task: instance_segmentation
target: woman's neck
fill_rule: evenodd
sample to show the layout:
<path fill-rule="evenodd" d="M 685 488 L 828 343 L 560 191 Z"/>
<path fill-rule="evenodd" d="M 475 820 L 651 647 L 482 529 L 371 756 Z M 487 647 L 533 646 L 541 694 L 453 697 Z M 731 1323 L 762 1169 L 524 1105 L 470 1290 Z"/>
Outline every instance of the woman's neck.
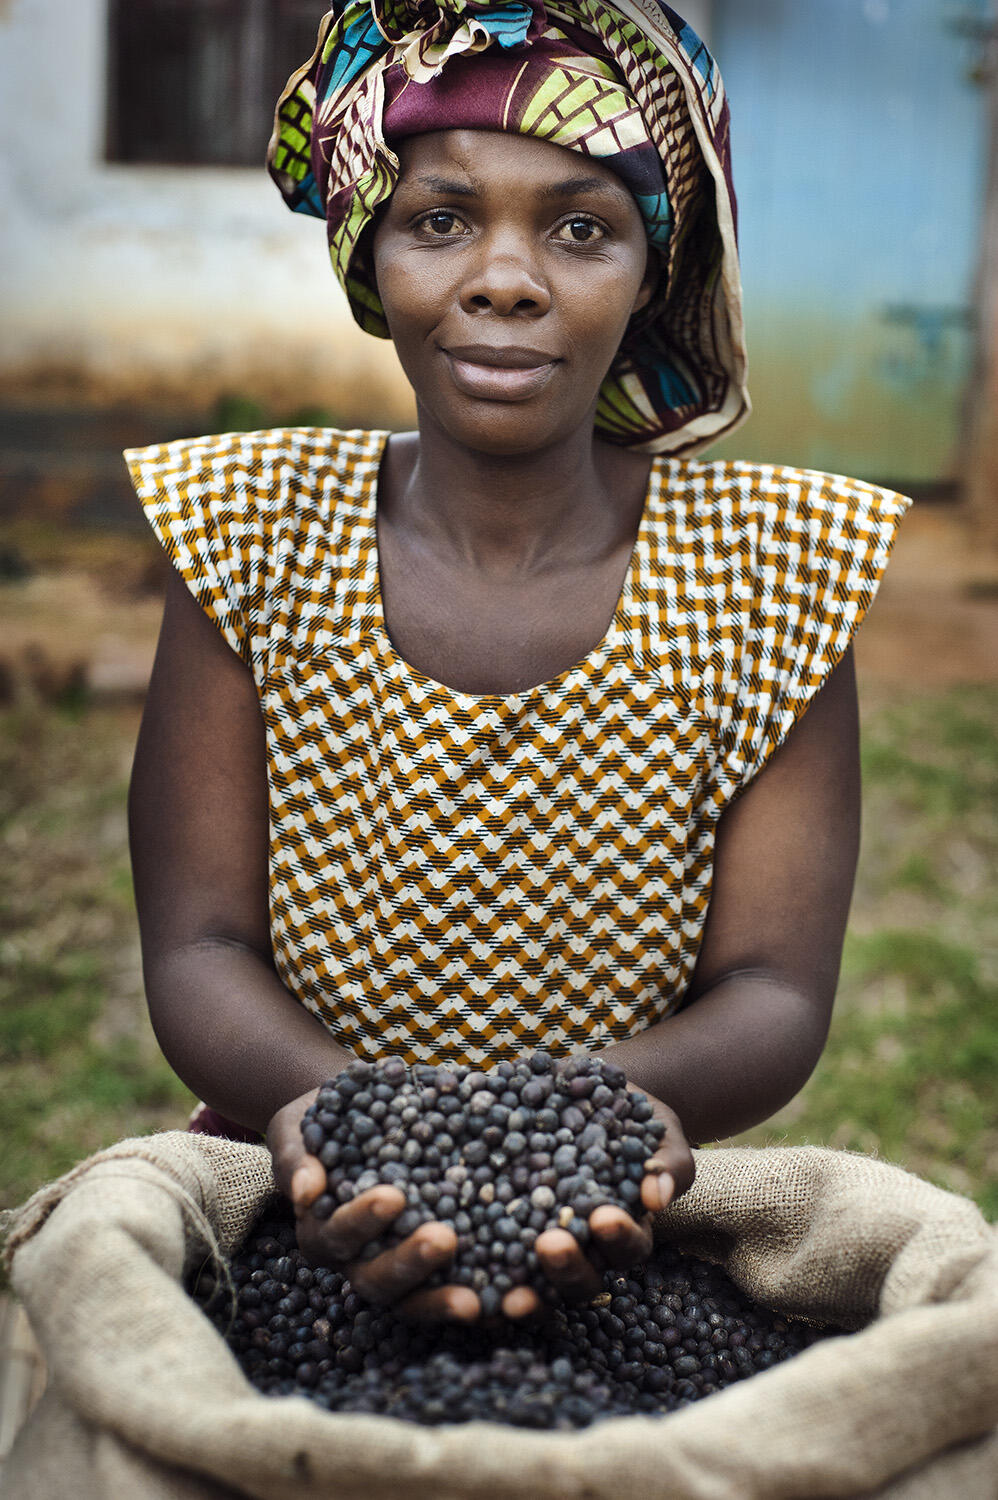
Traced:
<path fill-rule="evenodd" d="M 382 473 L 379 502 L 381 524 L 406 531 L 421 543 L 444 551 L 466 565 L 490 572 L 522 571 L 543 572 L 548 566 L 592 562 L 636 533 L 647 483 L 649 459 L 597 441 L 587 430 L 542 451 L 521 455 L 496 455 L 473 451 L 453 442 L 447 433 L 423 418 L 418 439 L 414 434 L 390 441 Z"/>

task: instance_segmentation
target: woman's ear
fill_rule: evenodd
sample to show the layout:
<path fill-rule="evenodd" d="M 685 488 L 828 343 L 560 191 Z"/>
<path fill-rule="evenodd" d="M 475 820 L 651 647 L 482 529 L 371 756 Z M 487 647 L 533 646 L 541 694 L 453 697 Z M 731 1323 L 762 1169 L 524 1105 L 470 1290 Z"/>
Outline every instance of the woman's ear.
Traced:
<path fill-rule="evenodd" d="M 664 270 L 661 257 L 657 249 L 650 245 L 648 247 L 644 274 L 632 308 L 632 315 L 645 308 L 651 300 L 658 286 Z"/>

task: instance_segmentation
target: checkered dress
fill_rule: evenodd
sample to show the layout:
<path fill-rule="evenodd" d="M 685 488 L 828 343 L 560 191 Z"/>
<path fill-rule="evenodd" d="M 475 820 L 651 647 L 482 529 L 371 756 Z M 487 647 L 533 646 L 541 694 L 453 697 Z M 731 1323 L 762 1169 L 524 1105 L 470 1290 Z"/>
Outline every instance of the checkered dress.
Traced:
<path fill-rule="evenodd" d="M 864 483 L 796 469 L 655 459 L 637 544 L 613 621 L 603 641 L 579 664 L 539 687 L 505 696 L 473 696 L 449 689 L 415 671 L 395 652 L 384 625 L 378 583 L 375 506 L 385 432 L 283 429 L 178 442 L 126 454 L 138 494 L 171 561 L 256 681 L 266 724 L 270 802 L 270 907 L 274 962 L 284 983 L 345 1047 L 365 1057 L 493 1062 L 528 1047 L 599 1047 L 642 1030 L 679 1007 L 695 964 L 710 896 L 714 831 L 721 810 L 763 766 L 841 657 L 874 595 L 906 500 Z"/>

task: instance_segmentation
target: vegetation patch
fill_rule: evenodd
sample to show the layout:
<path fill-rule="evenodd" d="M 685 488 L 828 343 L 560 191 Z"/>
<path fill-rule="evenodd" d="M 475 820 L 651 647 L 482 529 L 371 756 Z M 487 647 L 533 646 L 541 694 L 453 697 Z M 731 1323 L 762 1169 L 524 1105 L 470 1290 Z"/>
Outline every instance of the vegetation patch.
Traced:
<path fill-rule="evenodd" d="M 127 851 L 125 806 L 128 766 L 137 725 L 136 712 L 34 706 L 0 714 L 0 1131 L 6 1147 L 0 1158 L 0 1206 L 11 1206 L 94 1150 L 123 1137 L 183 1125 L 192 1099 L 160 1054 L 146 1016 Z"/>
<path fill-rule="evenodd" d="M 827 1048 L 809 1085 L 777 1118 L 743 1137 L 752 1144 L 809 1142 L 876 1153 L 955 1191 L 974 1196 L 989 1219 L 998 1218 L 998 1120 L 994 1107 L 995 1060 L 998 1054 L 998 830 L 998 688 L 982 685 L 878 709 L 864 725 L 864 841 L 836 1009 Z"/>

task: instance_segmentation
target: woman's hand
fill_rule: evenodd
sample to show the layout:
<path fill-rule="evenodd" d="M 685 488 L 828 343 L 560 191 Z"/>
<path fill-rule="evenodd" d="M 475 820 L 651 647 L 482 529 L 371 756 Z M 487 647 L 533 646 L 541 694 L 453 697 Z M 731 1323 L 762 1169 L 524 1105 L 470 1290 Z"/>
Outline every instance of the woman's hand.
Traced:
<path fill-rule="evenodd" d="M 456 1234 L 448 1224 L 425 1222 L 397 1246 L 365 1261 L 361 1258 L 366 1247 L 381 1236 L 406 1205 L 402 1191 L 389 1185 L 375 1186 L 321 1220 L 312 1213 L 312 1206 L 325 1191 L 327 1175 L 319 1159 L 306 1152 L 301 1133 L 302 1118 L 317 1096 L 317 1088 L 289 1103 L 275 1114 L 266 1131 L 278 1188 L 290 1199 L 295 1213 L 299 1248 L 311 1263 L 344 1269 L 358 1294 L 374 1304 L 394 1303 L 401 1315 L 424 1321 L 473 1321 L 480 1315 L 479 1297 L 468 1288 L 459 1286 L 424 1287 L 425 1280 L 448 1265 L 456 1247 Z"/>
<path fill-rule="evenodd" d="M 692 1153 L 677 1115 L 664 1103 L 645 1093 L 655 1117 L 666 1125 L 666 1133 L 656 1153 L 646 1161 L 641 1191 L 642 1206 L 649 1212 L 637 1220 L 623 1209 L 604 1204 L 589 1215 L 590 1243 L 584 1250 L 567 1229 L 553 1228 L 538 1236 L 535 1247 L 543 1270 L 558 1293 L 567 1300 L 584 1300 L 598 1294 L 604 1270 L 622 1270 L 647 1258 L 652 1248 L 651 1213 L 660 1211 L 691 1186 L 696 1172 Z M 517 1297 L 515 1309 L 504 1308 L 509 1316 L 528 1316 L 540 1307 L 540 1298 L 528 1288 L 519 1288 L 506 1299 Z"/>
<path fill-rule="evenodd" d="M 313 1090 L 278 1110 L 266 1131 L 278 1188 L 293 1202 L 300 1250 L 313 1263 L 343 1268 L 359 1295 L 376 1304 L 394 1304 L 399 1313 L 414 1320 L 474 1322 L 481 1314 L 479 1298 L 470 1288 L 454 1285 L 428 1288 L 423 1283 L 448 1265 L 456 1248 L 456 1234 L 449 1225 L 433 1221 L 422 1224 L 399 1245 L 365 1261 L 364 1248 L 380 1237 L 406 1205 L 402 1191 L 389 1185 L 375 1186 L 321 1220 L 311 1210 L 326 1188 L 326 1172 L 319 1160 L 305 1151 L 300 1121 L 319 1091 Z M 591 1242 L 585 1251 L 567 1229 L 553 1228 L 539 1235 L 535 1246 L 541 1267 L 557 1292 L 570 1301 L 597 1295 L 605 1269 L 623 1269 L 648 1257 L 653 1243 L 649 1214 L 637 1220 L 623 1209 L 604 1204 L 589 1215 Z M 655 1114 L 666 1126 L 666 1136 L 647 1163 L 641 1190 L 643 1205 L 650 1213 L 664 1208 L 691 1185 L 694 1175 L 693 1157 L 677 1116 L 665 1105 L 646 1094 Z M 502 1313 L 517 1321 L 537 1314 L 543 1305 L 541 1297 L 531 1287 L 519 1286 L 504 1294 Z"/>

